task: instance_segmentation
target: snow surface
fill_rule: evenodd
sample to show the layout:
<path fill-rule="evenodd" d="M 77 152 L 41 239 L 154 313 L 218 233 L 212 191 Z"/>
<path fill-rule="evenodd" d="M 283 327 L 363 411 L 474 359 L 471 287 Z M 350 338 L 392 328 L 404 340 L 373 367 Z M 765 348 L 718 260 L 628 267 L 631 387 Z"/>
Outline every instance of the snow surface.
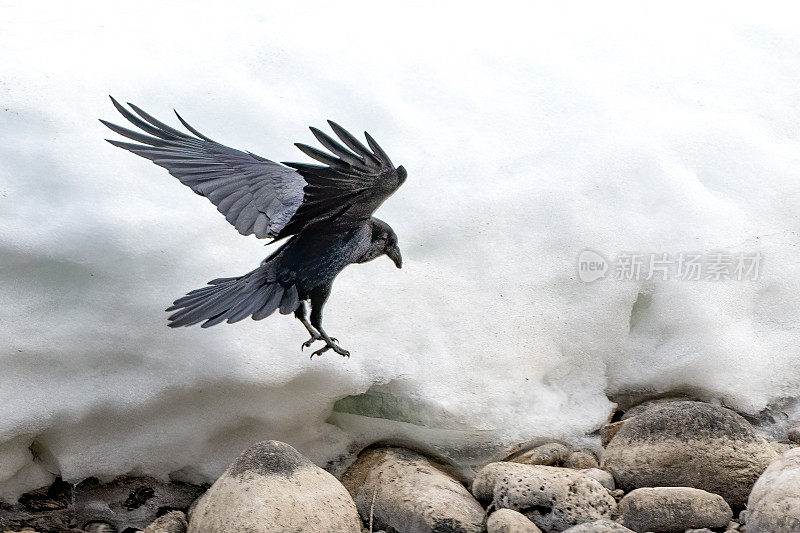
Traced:
<path fill-rule="evenodd" d="M 134 472 L 191 480 L 212 480 L 241 449 L 262 438 L 286 440 L 320 464 L 334 465 L 370 439 L 405 436 L 445 452 L 457 448 L 459 432 L 489 448 L 543 436 L 577 439 L 603 425 L 612 408 L 611 398 L 627 392 L 689 390 L 752 415 L 770 407 L 778 425 L 800 417 L 798 214 L 800 210 L 800 23 L 781 4 L 693 3 L 570 3 L 526 7 L 516 4 L 351 3 L 288 4 L 50 3 L 1 2 L 0 18 L 0 339 L 0 495 L 9 499 L 58 475 L 70 481 Z M 305 125 L 322 125 L 329 117 L 354 130 L 367 129 L 410 174 L 407 183 L 378 212 L 399 234 L 405 264 L 399 272 L 386 258 L 348 269 L 338 279 L 326 312 L 326 327 L 354 355 L 347 361 L 331 353 L 311 362 L 299 349 L 306 331 L 288 316 L 210 328 L 168 329 L 164 310 L 175 298 L 215 277 L 244 274 L 268 253 L 260 241 L 239 236 L 205 199 L 195 195 L 160 168 L 103 142 L 110 134 L 96 119 L 120 120 L 106 94 L 136 103 L 173 124 L 172 107 L 212 139 L 280 161 L 303 159 L 291 142 L 313 140 Z M 607 254 L 728 251 L 763 254 L 762 277 L 756 281 L 579 281 L 575 260 L 584 248 Z M 367 391 L 406 411 L 395 423 L 360 424 L 358 414 L 331 413 L 335 400 Z"/>

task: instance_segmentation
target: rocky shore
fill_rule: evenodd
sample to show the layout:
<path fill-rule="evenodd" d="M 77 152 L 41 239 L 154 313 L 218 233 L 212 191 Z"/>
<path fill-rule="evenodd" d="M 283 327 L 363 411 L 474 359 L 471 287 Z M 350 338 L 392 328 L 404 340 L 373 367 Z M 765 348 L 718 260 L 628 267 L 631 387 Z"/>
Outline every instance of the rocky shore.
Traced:
<path fill-rule="evenodd" d="M 14 505 L 0 504 L 0 531 L 88 531 L 98 533 L 306 532 L 489 533 L 559 532 L 580 533 L 644 532 L 705 533 L 800 533 L 800 427 L 789 429 L 789 442 L 770 442 L 758 435 L 748 421 L 729 409 L 698 401 L 660 400 L 634 406 L 601 430 L 602 449 L 579 449 L 560 441 L 524 448 L 503 460 L 484 465 L 471 480 L 462 478 L 448 462 L 404 447 L 380 444 L 363 450 L 339 478 L 312 463 L 288 444 L 276 441 L 259 442 L 242 453 L 210 488 L 143 478 L 121 478 L 105 485 L 90 479 L 74 486 L 61 482 L 24 496 Z"/>

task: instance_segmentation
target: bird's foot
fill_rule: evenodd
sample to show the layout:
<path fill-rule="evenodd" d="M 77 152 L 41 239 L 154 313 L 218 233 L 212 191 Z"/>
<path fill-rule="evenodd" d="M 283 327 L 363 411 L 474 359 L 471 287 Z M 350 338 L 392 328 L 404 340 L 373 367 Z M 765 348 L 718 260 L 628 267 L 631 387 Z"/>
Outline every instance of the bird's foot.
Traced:
<path fill-rule="evenodd" d="M 335 342 L 328 343 L 322 348 L 317 350 L 311 354 L 311 360 L 315 356 L 320 356 L 324 353 L 331 349 L 344 357 L 350 357 L 350 353 L 336 344 L 334 343 L 339 342 L 334 338 L 330 339 Z"/>
<path fill-rule="evenodd" d="M 324 340 L 324 339 L 321 335 L 317 334 L 313 334 L 310 339 L 304 342 L 301 346 L 301 351 L 302 351 L 306 348 L 310 347 L 315 342 L 320 340 Z M 334 342 L 338 342 L 338 339 L 332 337 L 331 340 Z"/>

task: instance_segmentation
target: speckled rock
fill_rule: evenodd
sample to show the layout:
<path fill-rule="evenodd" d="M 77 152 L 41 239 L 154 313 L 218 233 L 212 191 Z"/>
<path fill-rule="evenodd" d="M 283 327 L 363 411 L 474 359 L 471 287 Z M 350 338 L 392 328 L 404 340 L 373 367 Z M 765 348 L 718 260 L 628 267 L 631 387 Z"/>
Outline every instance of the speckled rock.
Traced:
<path fill-rule="evenodd" d="M 742 417 L 730 410 L 701 402 L 685 401 L 672 401 L 653 404 L 626 421 L 605 449 L 601 468 L 612 473 L 619 487 L 627 491 L 641 487 L 674 486 L 696 487 L 721 495 L 734 508 L 742 508 L 755 481 L 776 455 L 769 443 L 755 433 L 751 425 Z"/>
<path fill-rule="evenodd" d="M 487 521 L 487 533 L 541 533 L 541 530 L 530 520 L 522 514 L 516 511 L 509 509 L 499 509 L 491 514 Z"/>
<path fill-rule="evenodd" d="M 522 451 L 512 455 L 505 461 L 534 465 L 560 466 L 564 464 L 572 453 L 572 448 L 565 444 L 555 442 L 551 442 L 537 446 L 531 449 Z"/>
<path fill-rule="evenodd" d="M 749 498 L 746 520 L 747 533 L 795 533 L 800 531 L 800 448 L 794 448 L 784 454 L 769 466 L 755 484 Z"/>
<path fill-rule="evenodd" d="M 616 508 L 616 501 L 598 481 L 575 470 L 564 468 L 506 462 L 490 463 L 480 471 L 473 482 L 472 492 L 480 501 L 491 504 L 496 508 L 508 508 L 520 511 L 545 532 L 560 531 L 581 523 L 610 517 Z"/>
<path fill-rule="evenodd" d="M 347 491 L 335 477 L 315 465 L 289 445 L 278 441 L 266 441 L 254 445 L 238 457 L 202 497 L 192 511 L 188 529 L 188 533 L 252 533 L 290 531 L 311 533 L 331 531 L 361 533 L 361 524 L 356 507 Z"/>
<path fill-rule="evenodd" d="M 574 526 L 564 531 L 563 533 L 634 533 L 633 531 L 623 526 L 616 522 L 605 519 L 594 521 Z"/>
<path fill-rule="evenodd" d="M 610 491 L 615 490 L 615 481 L 612 475 L 605 471 L 598 468 L 590 468 L 588 469 L 580 470 L 581 473 L 596 480 L 601 483 L 604 487 Z"/>
<path fill-rule="evenodd" d="M 577 451 L 571 453 L 564 462 L 563 466 L 568 468 L 579 469 L 586 469 L 597 468 L 599 465 L 597 460 L 594 454 L 584 451 Z"/>
<path fill-rule="evenodd" d="M 373 529 L 414 533 L 438 532 L 468 533 L 484 531 L 485 511 L 461 483 L 443 470 L 444 465 L 413 451 L 396 446 L 366 449 L 342 476 L 342 482 L 352 496 L 362 518 L 367 522 L 372 514 Z"/>
<path fill-rule="evenodd" d="M 184 512 L 178 511 L 171 511 L 158 518 L 144 529 L 144 533 L 186 533 L 188 526 Z"/>
<path fill-rule="evenodd" d="M 698 489 L 686 487 L 660 487 L 637 489 L 629 493 L 620 501 L 618 511 L 620 524 L 639 532 L 654 532 L 683 533 L 686 529 L 723 528 L 730 522 L 733 514 L 729 506 L 721 496 Z"/>

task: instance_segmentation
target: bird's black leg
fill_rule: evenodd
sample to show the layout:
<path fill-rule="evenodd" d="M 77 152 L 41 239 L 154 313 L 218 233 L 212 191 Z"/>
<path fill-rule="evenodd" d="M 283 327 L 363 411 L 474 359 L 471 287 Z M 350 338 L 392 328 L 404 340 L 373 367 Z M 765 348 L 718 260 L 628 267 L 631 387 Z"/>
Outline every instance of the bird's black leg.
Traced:
<path fill-rule="evenodd" d="M 295 315 L 298 320 L 300 320 L 311 336 L 309 340 L 305 341 L 301 346 L 301 350 L 311 346 L 316 341 L 325 339 L 320 334 L 309 322 L 307 317 L 308 315 L 306 306 L 304 301 L 300 300 L 298 307 L 295 311 Z M 334 338 L 330 338 L 335 342 L 338 340 Z"/>
<path fill-rule="evenodd" d="M 322 340 L 322 336 L 317 332 L 309 322 L 307 316 L 307 309 L 304 301 L 301 300 L 295 312 L 295 316 L 303 325 L 311 336 L 312 337 L 301 345 L 301 350 L 312 345 L 316 340 Z"/>
<path fill-rule="evenodd" d="M 319 333 L 322 338 L 326 343 L 326 346 L 312 353 L 311 358 L 318 354 L 318 356 L 331 349 L 342 356 L 349 357 L 350 353 L 337 345 L 337 340 L 328 336 L 322 327 L 321 323 L 322 317 L 322 310 L 327 299 L 330 293 L 331 285 L 326 285 L 311 292 L 310 297 L 312 310 L 311 311 L 311 324 Z"/>

